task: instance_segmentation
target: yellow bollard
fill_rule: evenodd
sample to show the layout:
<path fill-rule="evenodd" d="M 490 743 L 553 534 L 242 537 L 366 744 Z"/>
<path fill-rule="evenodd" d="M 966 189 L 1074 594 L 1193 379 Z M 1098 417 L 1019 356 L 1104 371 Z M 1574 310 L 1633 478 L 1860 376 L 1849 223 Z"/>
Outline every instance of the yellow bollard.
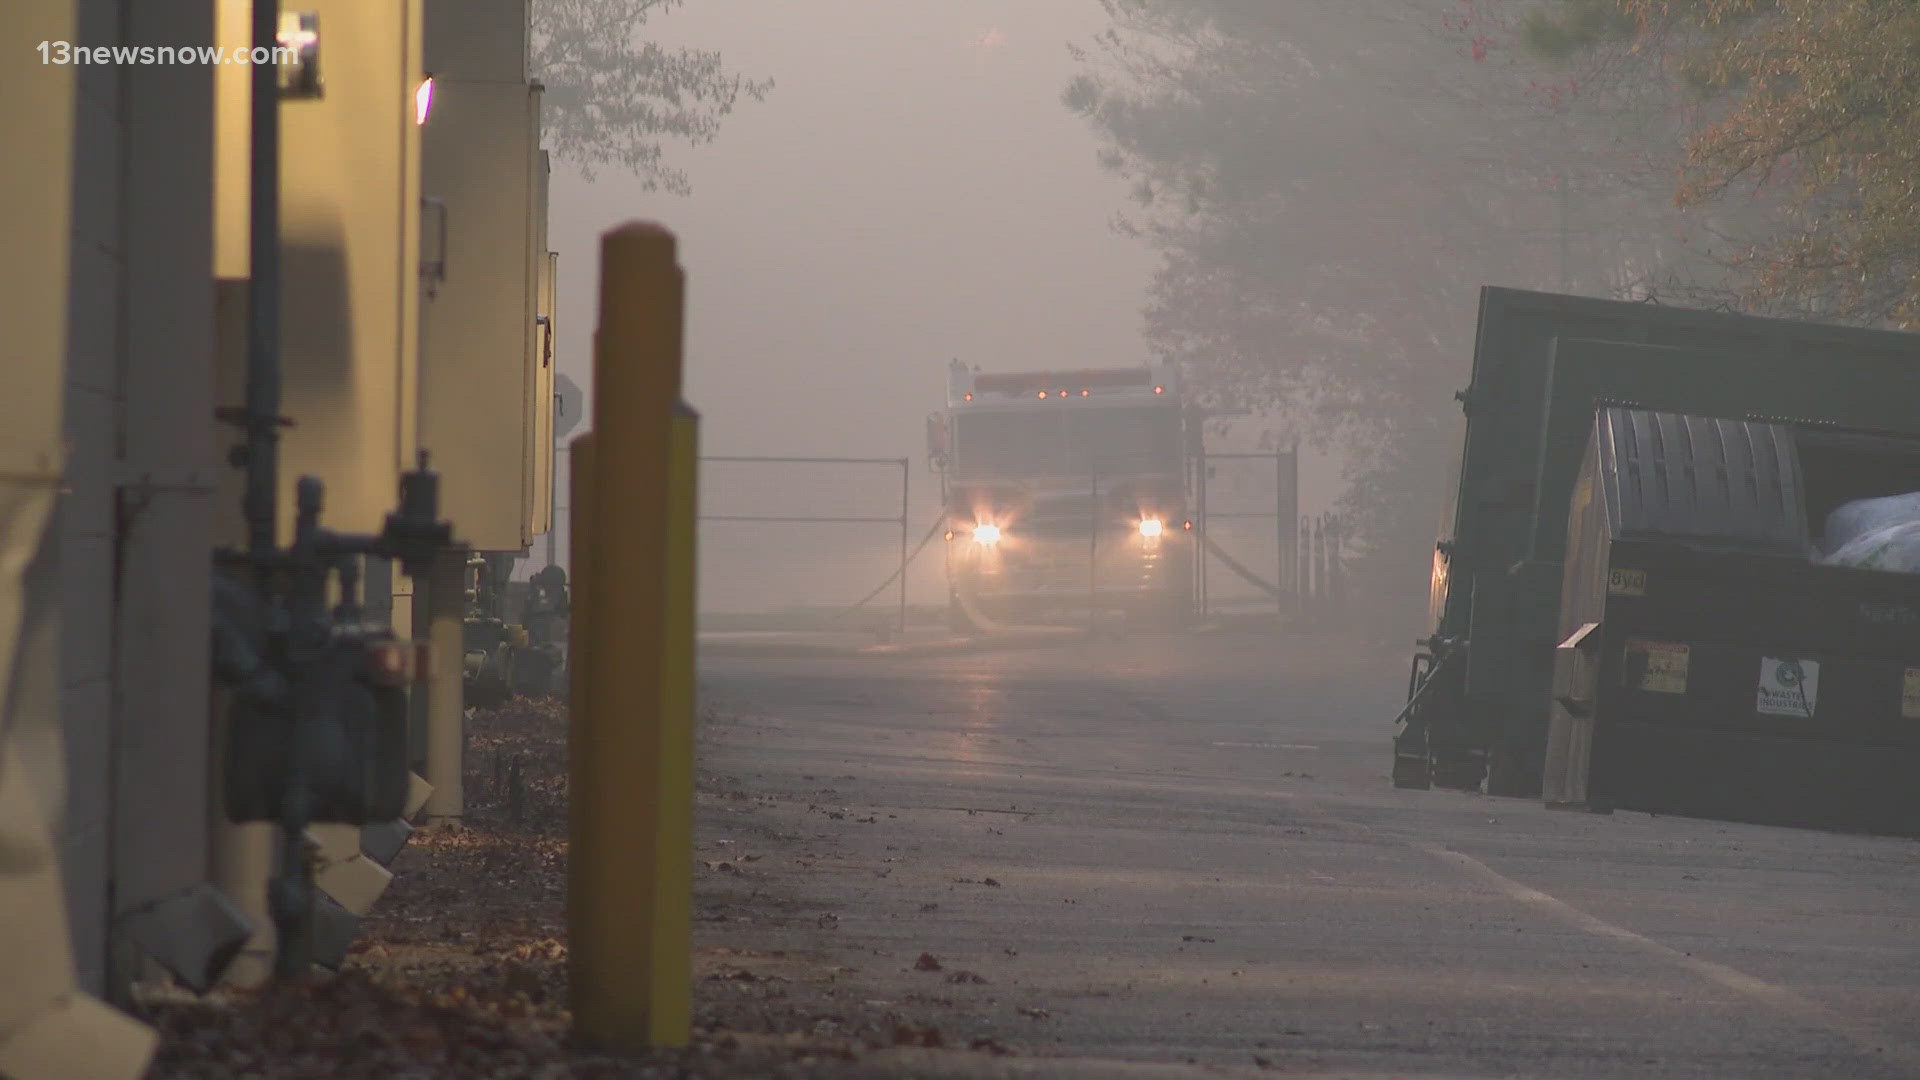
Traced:
<path fill-rule="evenodd" d="M 698 414 L 681 402 L 676 402 L 671 427 L 671 473 L 667 555 L 666 636 L 662 677 L 658 782 L 660 805 L 656 890 L 653 1008 L 648 1018 L 655 1045 L 680 1045 L 688 1039 L 691 1022 L 691 955 L 694 771 L 697 469 L 698 461 Z"/>
<path fill-rule="evenodd" d="M 591 878 L 585 858 L 593 843 L 584 834 L 586 804 L 579 781 L 583 762 L 590 753 L 585 739 L 591 729 L 591 688 L 587 685 L 593 569 L 587 564 L 593 548 L 593 432 L 585 432 L 570 445 L 566 514 L 566 547 L 568 602 L 571 606 L 566 617 L 566 757 L 568 773 L 568 810 L 566 814 L 566 939 L 568 943 L 568 975 L 576 1001 L 585 994 L 579 958 L 590 954 L 596 928 L 589 922 L 586 897 L 591 896 Z"/>
<path fill-rule="evenodd" d="M 575 514 L 574 530 L 576 671 L 572 720 L 569 885 L 570 982 L 576 1035 L 584 1042 L 615 1050 L 684 1045 L 690 1038 L 691 619 L 675 616 L 679 585 L 669 586 L 674 555 L 690 563 L 691 517 L 680 512 L 693 495 L 675 482 L 674 422 L 681 384 L 684 285 L 672 235 L 656 225 L 630 224 L 607 233 L 602 240 L 599 328 L 595 340 L 594 419 L 589 454 L 576 454 Z"/>
<path fill-rule="evenodd" d="M 591 549 L 591 506 L 593 435 L 589 432 L 576 437 L 570 444 L 569 515 L 569 595 L 567 663 L 569 684 L 570 750 L 573 736 L 583 729 L 588 691 L 585 680 L 587 648 L 590 637 L 587 627 L 590 592 L 584 585 L 590 571 L 587 562 Z"/>

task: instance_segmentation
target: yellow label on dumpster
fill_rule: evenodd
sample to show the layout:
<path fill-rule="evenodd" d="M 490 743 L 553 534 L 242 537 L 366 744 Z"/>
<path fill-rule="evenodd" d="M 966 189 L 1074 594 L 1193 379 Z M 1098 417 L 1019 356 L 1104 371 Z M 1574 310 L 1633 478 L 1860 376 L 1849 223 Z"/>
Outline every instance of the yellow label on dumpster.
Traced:
<path fill-rule="evenodd" d="M 1612 595 L 1633 596 L 1646 596 L 1647 572 L 1643 570 L 1616 568 L 1611 568 L 1609 572 L 1608 592 Z"/>
<path fill-rule="evenodd" d="M 1904 674 L 1901 715 L 1904 719 L 1920 719 L 1920 669 L 1906 668 Z"/>
<path fill-rule="evenodd" d="M 1626 652 L 1624 670 L 1628 683 L 1646 691 L 1673 694 L 1686 694 L 1690 653 L 1687 644 L 1629 639 L 1625 644 Z"/>

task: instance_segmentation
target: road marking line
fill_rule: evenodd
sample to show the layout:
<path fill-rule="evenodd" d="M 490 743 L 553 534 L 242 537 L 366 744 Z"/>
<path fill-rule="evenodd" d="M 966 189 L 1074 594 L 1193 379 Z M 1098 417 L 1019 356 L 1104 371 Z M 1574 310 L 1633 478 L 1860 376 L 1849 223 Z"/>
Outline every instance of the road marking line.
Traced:
<path fill-rule="evenodd" d="M 1282 743 L 1242 742 L 1226 742 L 1216 741 L 1208 744 L 1215 747 L 1272 749 L 1309 751 L 1317 751 L 1321 748 L 1317 745 Z"/>
<path fill-rule="evenodd" d="M 1920 1048 L 1900 1041 L 1789 990 L 1720 963 L 1700 958 L 1606 921 L 1556 897 L 1511 879 L 1471 856 L 1432 842 L 1408 841 L 1413 846 L 1443 861 L 1450 862 L 1485 880 L 1516 901 L 1545 910 L 1589 934 L 1626 944 L 1671 962 L 1712 983 L 1759 1002 L 1804 1023 L 1826 1029 L 1849 1040 L 1881 1060 L 1896 1061 L 1906 1067 L 1920 1069 Z"/>

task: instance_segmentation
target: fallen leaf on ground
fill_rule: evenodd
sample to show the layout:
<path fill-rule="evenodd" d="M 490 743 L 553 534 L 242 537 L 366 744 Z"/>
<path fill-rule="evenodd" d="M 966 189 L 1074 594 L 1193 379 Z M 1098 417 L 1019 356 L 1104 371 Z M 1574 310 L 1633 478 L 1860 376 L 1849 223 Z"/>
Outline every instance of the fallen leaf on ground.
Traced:
<path fill-rule="evenodd" d="M 931 1048 L 940 1048 L 945 1044 L 939 1029 L 931 1027 L 918 1028 L 911 1026 L 903 1025 L 896 1028 L 894 1036 L 895 1044 Z"/>

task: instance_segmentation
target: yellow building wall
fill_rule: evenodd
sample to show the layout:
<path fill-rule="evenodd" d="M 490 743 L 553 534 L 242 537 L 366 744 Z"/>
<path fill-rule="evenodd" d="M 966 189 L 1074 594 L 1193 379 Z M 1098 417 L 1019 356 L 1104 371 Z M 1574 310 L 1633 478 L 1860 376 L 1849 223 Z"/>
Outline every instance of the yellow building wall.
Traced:
<path fill-rule="evenodd" d="M 418 442 L 416 399 L 420 326 L 420 131 L 414 118 L 414 94 L 422 79 L 422 11 L 419 1 L 370 4 L 355 0 L 303 0 L 299 10 L 318 15 L 324 94 L 318 99 L 288 99 L 281 106 L 282 413 L 295 423 L 282 433 L 282 538 L 292 529 L 293 486 L 302 475 L 318 476 L 327 485 L 324 524 L 338 530 L 375 532 L 396 504 L 399 475 L 413 464 Z M 217 70 L 216 274 L 221 278 L 223 399 L 239 405 L 244 388 L 244 280 L 248 274 L 248 67 L 224 66 Z M 217 35 L 229 49 L 247 45 L 248 1 L 219 0 Z"/>
<path fill-rule="evenodd" d="M 530 369 L 535 380 L 530 402 L 530 451 L 532 488 L 529 524 L 529 535 L 540 536 L 550 532 L 553 476 L 553 411 L 556 347 L 554 257 L 548 250 L 548 217 L 550 174 L 548 155 L 543 150 L 536 153 L 533 255 L 537 322 L 544 319 L 545 325 L 536 325 Z M 535 144 L 539 141 L 536 110 Z"/>
<path fill-rule="evenodd" d="M 447 280 L 439 285 L 425 315 L 423 438 L 442 474 L 442 504 L 459 540 L 480 551 L 523 552 L 538 531 L 535 504 L 544 488 L 537 464 L 537 400 L 542 392 L 542 330 L 536 323 L 544 252 L 543 171 L 538 151 L 539 91 L 526 80 L 526 0 L 429 0 L 426 25 L 428 66 L 436 78 L 435 105 L 424 133 L 424 191 L 448 207 Z"/>
<path fill-rule="evenodd" d="M 23 471 L 57 476 L 63 417 L 61 388 L 65 371 L 74 101 L 74 67 L 42 64 L 30 45 L 41 40 L 72 40 L 74 20 L 73 0 L 22 0 L 18 11 L 9 4 L 7 20 L 19 54 L 0 66 L 0 129 L 11 165 L 0 174 L 8 257 L 0 262 L 0 294 L 18 316 L 0 340 L 0 368 L 7 372 L 7 392 L 0 394 L 0 476 Z"/>

